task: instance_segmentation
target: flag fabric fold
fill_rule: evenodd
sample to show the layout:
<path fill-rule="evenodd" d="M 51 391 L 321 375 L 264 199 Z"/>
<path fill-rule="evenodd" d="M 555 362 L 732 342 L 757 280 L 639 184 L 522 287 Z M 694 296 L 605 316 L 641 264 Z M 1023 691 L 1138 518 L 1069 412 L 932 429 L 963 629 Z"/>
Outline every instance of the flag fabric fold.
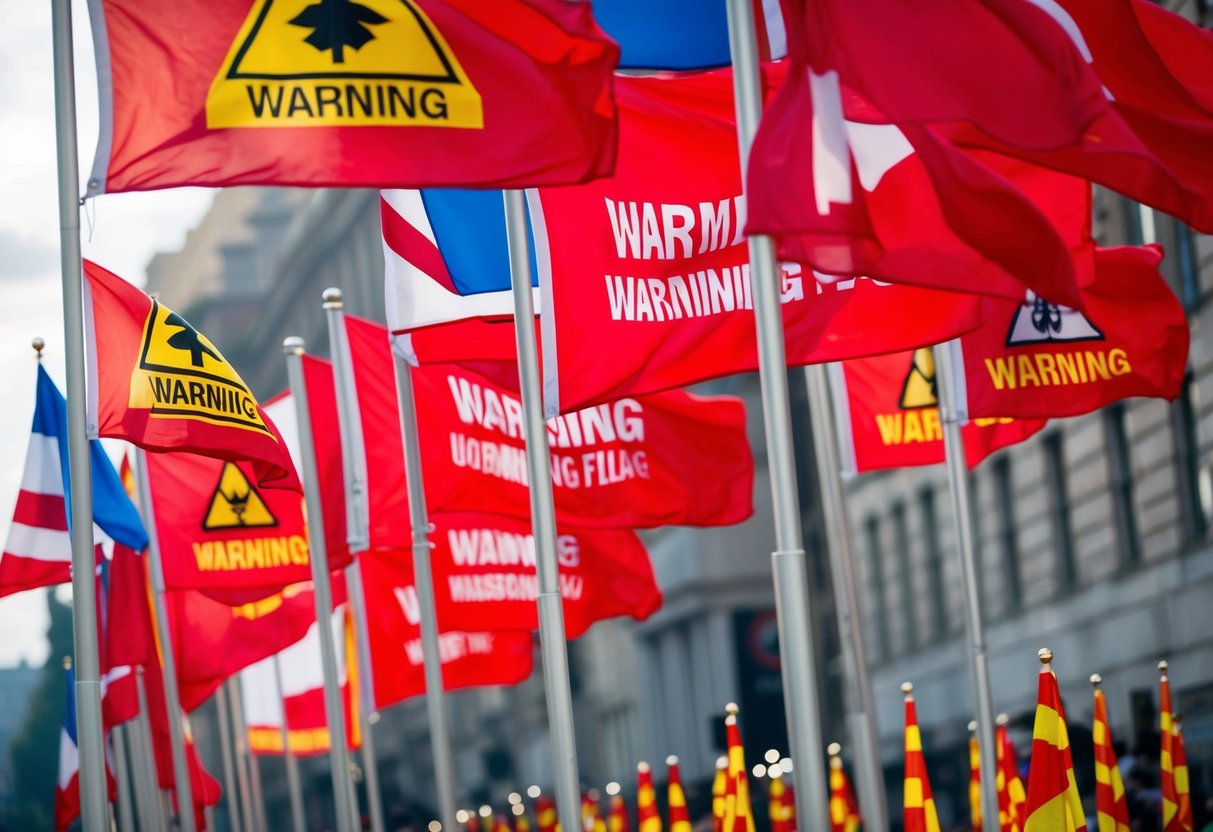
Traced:
<path fill-rule="evenodd" d="M 1001 830 L 1005 832 L 1023 832 L 1025 819 L 1026 791 L 1019 773 L 1017 753 L 1007 731 L 1007 714 L 1000 714 L 997 719 L 996 738 L 996 754 L 998 766 L 997 784 Z"/>
<path fill-rule="evenodd" d="M 1042 664 L 1039 676 L 1038 695 L 1025 809 L 1024 832 L 1086 832 L 1085 815 L 1075 779 L 1064 712 L 1056 678 L 1051 667 L 1052 651 L 1044 649 L 1039 652 Z"/>
<path fill-rule="evenodd" d="M 1193 832 L 1193 821 L 1185 751 L 1176 716 L 1173 709 L 1167 661 L 1160 661 L 1158 667 L 1160 675 L 1159 691 L 1160 751 L 1160 788 L 1162 804 L 1162 832 Z"/>
<path fill-rule="evenodd" d="M 829 775 L 830 832 L 857 832 L 862 827 L 857 800 L 841 760 L 841 747 L 836 743 L 832 743 L 828 748 L 830 770 Z"/>

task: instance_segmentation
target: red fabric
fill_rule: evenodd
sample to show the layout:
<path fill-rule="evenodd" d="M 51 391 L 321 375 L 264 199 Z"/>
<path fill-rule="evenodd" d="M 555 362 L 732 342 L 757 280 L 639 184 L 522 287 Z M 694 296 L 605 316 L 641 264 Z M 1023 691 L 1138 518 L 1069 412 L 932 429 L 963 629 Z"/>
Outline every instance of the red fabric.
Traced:
<path fill-rule="evenodd" d="M 264 486 L 302 490 L 282 438 L 245 384 L 208 339 L 137 288 L 86 259 L 84 269 L 92 309 L 85 314 L 91 318 L 93 342 L 89 347 L 97 366 L 96 389 L 100 436 L 123 439 L 153 452 L 190 452 L 227 460 L 251 460 L 257 481 Z M 207 395 L 222 397 L 222 405 L 212 406 L 206 402 Z M 160 363 L 167 358 L 172 366 Z"/>
<path fill-rule="evenodd" d="M 530 521 L 491 515 L 435 514 L 431 519 L 434 525 L 432 564 L 437 611 L 444 628 L 471 630 L 537 630 L 536 584 L 533 540 Z M 597 620 L 626 615 L 643 621 L 660 607 L 662 600 L 646 550 L 634 531 L 559 529 L 557 543 L 566 635 L 571 639 L 582 635 Z"/>
<path fill-rule="evenodd" d="M 97 595 L 101 637 L 100 662 L 103 684 L 102 708 L 104 725 L 108 728 L 134 719 L 139 712 L 136 676 L 138 668 L 153 665 L 156 654 L 147 587 L 144 558 L 116 542 L 109 565 L 108 590 L 103 592 L 100 580 Z"/>
<path fill-rule="evenodd" d="M 974 417 L 1044 418 L 1081 415 L 1126 397 L 1151 396 L 1172 399 L 1178 395 L 1186 372 L 1190 334 L 1185 311 L 1157 270 L 1163 254 L 1159 246 L 1103 248 L 1096 255 L 1097 271 L 1095 282 L 1082 290 L 1084 312 L 1035 302 L 1034 297 L 1018 304 L 991 300 L 986 325 L 962 337 L 969 411 Z"/>
<path fill-rule="evenodd" d="M 377 707 L 381 708 L 424 693 L 425 685 L 420 636 L 420 614 L 412 584 L 411 564 L 402 553 L 365 553 L 360 557 L 373 661 L 374 696 Z M 526 631 L 472 632 L 447 630 L 440 619 L 440 652 L 445 690 L 488 685 L 513 685 L 529 677 L 533 667 L 532 633 Z"/>
<path fill-rule="evenodd" d="M 588 5 L 551 0 L 411 0 L 406 4 L 365 1 L 384 22 L 361 26 L 372 38 L 363 48 L 350 43 L 341 55 L 307 47 L 308 27 L 269 13 L 264 28 L 250 29 L 272 4 L 242 0 L 171 2 L 167 0 L 104 0 L 101 4 L 109 66 L 99 71 L 104 89 L 112 94 L 111 129 L 100 146 L 110 152 L 104 190 L 115 192 L 192 185 L 225 186 L 243 184 L 409 187 L 455 185 L 495 187 L 577 182 L 610 171 L 615 143 L 611 72 L 618 60 L 618 47 L 597 28 Z M 366 123 L 365 110 L 385 111 L 382 97 L 392 93 L 415 97 L 416 123 Z M 281 111 L 295 111 L 297 125 L 267 124 L 281 119 L 254 118 L 250 100 L 284 89 Z M 447 76 L 435 82 L 383 79 L 413 73 Z M 272 73 L 310 73 L 316 81 L 272 80 Z M 325 107 L 313 87 L 329 84 L 336 102 Z M 242 43 L 253 43 L 238 68 L 229 61 Z M 271 81 L 256 75 L 228 80 L 238 71 L 271 73 Z M 363 92 L 367 105 L 353 100 L 348 87 Z M 327 115 L 332 123 L 319 126 L 311 111 Z M 447 116 L 438 117 L 438 96 L 446 104 Z M 480 99 L 461 106 L 455 102 L 469 96 Z M 407 29 L 404 42 L 392 34 Z"/>
<path fill-rule="evenodd" d="M 148 704 L 150 733 L 160 789 L 174 789 L 176 781 L 173 769 L 167 706 L 164 691 L 162 670 L 157 662 L 143 675 Z M 192 738 L 187 736 L 186 757 L 195 816 L 199 828 L 203 828 L 203 807 L 217 805 L 222 795 L 222 790 L 217 780 L 206 771 L 198 757 Z"/>
<path fill-rule="evenodd" d="M 1006 142 L 1024 147 L 1054 147 L 1073 142 L 1092 119 L 1107 108 L 1098 79 L 1074 51 L 1064 33 L 1042 9 L 1019 0 L 960 0 L 942 5 L 908 0 L 870 0 L 861 4 L 843 0 L 784 0 L 790 53 L 820 74 L 837 71 L 843 84 L 858 91 L 897 123 L 970 121 Z"/>
<path fill-rule="evenodd" d="M 849 433 L 853 470 L 859 473 L 876 470 L 943 463 L 945 459 L 942 424 L 935 398 L 932 361 L 922 355 L 911 351 L 845 362 L 841 370 L 845 384 L 844 394 L 849 418 L 843 430 Z M 968 465 L 973 468 L 995 451 L 1025 440 L 1041 430 L 1046 423 L 1042 420 L 985 419 L 969 421 L 961 430 Z M 914 406 L 902 407 L 903 394 L 907 389 L 907 379 L 928 361 L 930 381 L 920 381 L 929 387 L 929 402 L 919 397 L 919 378 L 910 392 L 909 399 Z"/>
<path fill-rule="evenodd" d="M 625 396 L 649 393 L 720 376 L 755 370 L 758 365 L 749 275 L 749 249 L 742 232 L 747 210 L 743 200 L 731 74 L 726 70 L 681 77 L 620 78 L 616 87 L 620 110 L 620 152 L 615 175 L 574 188 L 543 188 L 530 201 L 536 241 L 545 322 L 543 347 L 548 401 L 564 412 Z M 795 365 L 881 353 L 944 341 L 978 324 L 974 299 L 904 286 L 879 286 L 868 280 L 821 285 L 800 265 L 785 265 L 780 277 L 788 364 Z M 444 332 L 414 332 L 415 351 L 423 364 L 435 360 L 436 351 L 466 366 L 470 347 L 437 345 Z M 480 324 L 464 342 L 513 351 L 498 324 Z M 786 73 L 780 64 L 763 68 L 767 85 L 776 84 Z M 796 191 L 794 178 L 782 171 L 778 175 L 779 194 Z M 923 270 L 935 275 L 937 262 Z"/>
<path fill-rule="evenodd" d="M 560 525 L 601 528 L 648 527 L 662 525 L 730 525 L 752 514 L 753 461 L 745 433 L 745 413 L 741 400 L 727 396 L 701 397 L 675 391 L 615 402 L 548 422 L 557 519 Z M 431 512 L 476 512 L 530 518 L 519 401 L 517 395 L 466 369 L 447 365 L 415 369 L 413 375 L 427 500 Z M 347 317 L 371 481 L 373 530 L 372 545 L 407 549 L 407 519 L 394 376 L 385 328 Z"/>

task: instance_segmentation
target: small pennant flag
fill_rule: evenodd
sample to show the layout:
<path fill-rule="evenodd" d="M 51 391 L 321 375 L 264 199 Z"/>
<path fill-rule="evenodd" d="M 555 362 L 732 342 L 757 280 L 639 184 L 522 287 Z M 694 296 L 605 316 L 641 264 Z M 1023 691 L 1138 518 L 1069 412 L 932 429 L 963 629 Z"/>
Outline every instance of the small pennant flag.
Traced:
<path fill-rule="evenodd" d="M 981 774 L 979 744 L 977 737 L 977 723 L 973 720 L 968 726 L 970 731 L 969 748 L 970 767 L 969 794 L 972 832 L 983 832 L 983 820 L 981 804 Z"/>
<path fill-rule="evenodd" d="M 1085 816 L 1075 780 L 1064 712 L 1056 678 L 1051 668 L 1052 652 L 1043 648 L 1038 654 L 1042 663 L 1039 679 L 1038 698 L 1033 735 L 1033 743 L 1027 795 L 1025 832 L 1086 832 Z"/>
<path fill-rule="evenodd" d="M 796 815 L 794 794 L 790 785 L 783 780 L 781 766 L 777 763 L 770 766 L 767 771 L 768 781 L 768 812 L 772 832 L 796 832 Z"/>
<path fill-rule="evenodd" d="M 552 798 L 542 795 L 536 798 L 535 808 L 537 832 L 557 832 L 559 827 L 555 805 Z"/>
<path fill-rule="evenodd" d="M 921 736 L 916 713 L 916 705 L 913 695 L 913 685 L 907 682 L 902 684 L 902 691 L 905 697 L 905 759 L 903 824 L 906 832 L 940 832 L 940 825 L 930 786 L 921 744 Z"/>
<path fill-rule="evenodd" d="M 1161 787 L 1163 832 L 1192 832 L 1193 826 L 1185 751 L 1173 709 L 1167 661 L 1160 661 L 1158 667 L 1160 674 L 1160 695 L 1159 699 L 1161 742 L 1160 777 Z"/>
<path fill-rule="evenodd" d="M 857 801 L 841 760 L 841 746 L 837 743 L 831 743 L 827 750 L 830 762 L 830 832 L 858 832 L 861 824 Z"/>
<path fill-rule="evenodd" d="M 729 759 L 725 755 L 717 758 L 715 774 L 712 787 L 712 811 L 714 832 L 722 832 L 724 824 L 727 784 Z"/>
<path fill-rule="evenodd" d="M 1102 679 L 1099 674 L 1094 674 L 1089 678 L 1094 688 L 1093 731 L 1096 789 L 1096 812 L 1099 832 L 1129 832 L 1126 795 L 1119 768 L 1108 721 L 1106 698 L 1100 686 Z"/>
<path fill-rule="evenodd" d="M 656 799 L 652 776 L 651 768 L 648 763 L 641 761 L 637 767 L 638 777 L 637 800 L 638 826 L 639 832 L 662 832 L 662 823 L 656 804 Z"/>
<path fill-rule="evenodd" d="M 1007 731 L 1007 724 L 1010 718 L 1005 714 L 999 714 L 997 718 L 996 741 L 996 753 L 998 768 L 996 784 L 998 791 L 1000 822 L 1003 832 L 1022 832 L 1026 815 L 1026 791 L 1018 769 L 1018 757 Z"/>
<path fill-rule="evenodd" d="M 630 827 L 627 809 L 622 794 L 617 792 L 611 796 L 608 819 L 608 832 L 630 832 Z"/>
<path fill-rule="evenodd" d="M 755 828 L 742 742 L 737 719 L 739 710 L 737 704 L 731 703 L 725 707 L 727 715 L 725 719 L 728 759 L 725 799 L 724 832 L 754 832 Z"/>
<path fill-rule="evenodd" d="M 685 794 L 681 781 L 678 757 L 671 754 L 666 760 L 668 771 L 668 784 L 667 801 L 669 817 L 669 832 L 691 832 L 691 822 Z"/>

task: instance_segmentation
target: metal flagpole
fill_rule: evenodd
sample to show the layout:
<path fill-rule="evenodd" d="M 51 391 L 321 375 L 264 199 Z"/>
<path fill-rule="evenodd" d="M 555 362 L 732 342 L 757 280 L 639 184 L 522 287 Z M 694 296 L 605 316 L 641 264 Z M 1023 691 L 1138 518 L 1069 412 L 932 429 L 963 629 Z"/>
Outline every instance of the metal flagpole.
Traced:
<path fill-rule="evenodd" d="M 567 828 L 573 826 L 580 815 L 580 793 L 567 648 L 556 548 L 556 532 L 549 446 L 543 413 L 534 323 L 534 313 L 524 197 L 523 191 L 507 190 L 503 194 L 514 308 L 514 319 L 526 442 L 529 489 L 536 557 L 538 623 L 554 763 L 555 791 L 558 814 Z"/>
<path fill-rule="evenodd" d="M 402 436 L 411 528 L 414 583 L 419 608 L 424 672 L 426 683 L 426 702 L 440 821 L 444 830 L 457 830 L 453 761 L 440 656 L 439 635 L 432 577 L 430 532 L 416 420 L 416 407 L 410 365 L 393 351 L 398 407 Z"/>
<path fill-rule="evenodd" d="M 282 677 L 280 653 L 273 657 L 275 673 L 275 682 L 282 709 L 282 744 L 288 790 L 293 832 L 306 832 L 301 785 L 297 761 L 290 748 L 289 735 L 289 727 L 286 721 L 285 698 Z"/>
<path fill-rule="evenodd" d="M 132 803 L 132 781 L 134 777 L 128 766 L 125 725 L 117 725 L 111 730 L 110 739 L 112 748 L 117 790 L 118 825 L 121 830 L 134 830 L 135 824 Z"/>
<path fill-rule="evenodd" d="M 235 782 L 235 765 L 232 745 L 233 735 L 232 720 L 229 708 L 228 690 L 226 685 L 220 685 L 216 692 L 217 717 L 224 782 L 224 793 L 226 814 L 231 832 L 241 832 L 241 827 L 239 814 L 240 810 Z M 233 706 L 239 706 L 239 702 Z"/>
<path fill-rule="evenodd" d="M 252 753 L 250 748 L 247 758 L 250 772 L 251 790 L 254 813 L 254 819 L 258 832 L 268 832 L 267 812 L 260 771 L 260 757 Z"/>
<path fill-rule="evenodd" d="M 109 825 L 101 707 L 100 670 L 95 591 L 91 476 L 86 421 L 86 392 L 83 332 L 83 303 L 79 189 L 71 0 L 53 0 L 52 9 L 57 168 L 66 371 L 68 463 L 70 492 L 75 682 L 79 768 L 80 814 L 84 832 L 103 832 Z"/>
<path fill-rule="evenodd" d="M 333 365 L 345 481 L 347 516 L 347 538 L 353 558 L 346 569 L 347 595 L 355 626 L 355 643 L 360 692 L 357 711 L 362 738 L 363 768 L 372 832 L 385 832 L 385 828 L 373 732 L 376 721 L 372 662 L 365 597 L 357 555 L 369 548 L 369 503 L 365 456 L 350 351 L 344 328 L 343 296 L 340 289 L 330 288 L 322 293 L 329 331 L 330 352 Z"/>
<path fill-rule="evenodd" d="M 324 687 L 325 708 L 330 740 L 330 763 L 334 794 L 337 832 L 354 832 L 355 807 L 351 804 L 352 788 L 342 697 L 338 684 L 336 653 L 331 627 L 332 601 L 323 515 L 307 391 L 302 364 L 305 343 L 302 338 L 294 336 L 285 339 L 283 345 L 298 424 L 298 435 L 308 521 L 309 557 L 313 579 Z"/>
<path fill-rule="evenodd" d="M 175 650 L 172 643 L 165 592 L 165 581 L 155 520 L 153 499 L 150 490 L 146 453 L 138 447 L 135 452 L 138 471 L 137 485 L 143 519 L 149 538 L 147 553 L 152 583 L 154 624 L 161 650 L 166 705 L 178 814 L 181 832 L 195 832 L 192 792 L 186 755 L 175 660 Z"/>
<path fill-rule="evenodd" d="M 787 724 L 794 768 L 797 815 L 808 828 L 828 820 L 827 771 L 824 762 L 809 606 L 806 556 L 804 551 L 791 434 L 790 411 L 780 296 L 780 277 L 771 238 L 752 235 L 749 239 L 750 273 L 755 310 L 764 419 L 773 501 L 777 550 L 772 555 Z M 727 7 L 733 68 L 740 162 L 743 180 L 750 148 L 761 116 L 762 101 L 752 0 L 728 0 Z"/>
<path fill-rule="evenodd" d="M 141 825 L 148 830 L 154 830 L 167 824 L 160 795 L 159 780 L 149 721 L 149 712 L 144 677 L 144 669 L 141 665 L 135 669 L 139 713 L 132 725 L 136 728 L 132 735 L 139 753 L 133 756 L 141 762 L 139 776 L 136 782 L 137 789 L 141 790 L 140 802 Z"/>
<path fill-rule="evenodd" d="M 244 720 L 243 701 L 237 686 L 236 677 L 230 677 L 223 686 L 230 705 L 230 714 L 232 719 L 235 769 L 240 800 L 241 816 L 244 829 L 248 832 L 256 832 L 257 824 L 250 781 L 249 764 L 251 757 Z"/>
<path fill-rule="evenodd" d="M 848 709 L 852 743 L 856 750 L 857 766 L 861 773 L 857 784 L 863 815 L 875 830 L 888 828 L 884 781 L 876 728 L 876 710 L 858 614 L 861 609 L 855 580 L 850 519 L 841 480 L 841 469 L 828 375 L 826 365 L 811 365 L 805 368 L 818 479 L 822 500 L 844 666 L 851 690 L 852 707 Z"/>
<path fill-rule="evenodd" d="M 969 663 L 972 679 L 978 727 L 979 756 L 983 772 L 996 772 L 995 719 L 988 669 L 982 600 L 976 572 L 975 545 L 965 452 L 961 436 L 961 425 L 968 420 L 967 403 L 959 393 L 956 373 L 961 371 L 955 350 L 959 350 L 959 340 L 934 347 L 940 415 L 943 423 L 946 463 L 958 543 L 966 612 L 966 629 L 969 642 Z M 981 805 L 984 818 L 997 818 L 999 806 L 995 776 L 981 777 Z"/>

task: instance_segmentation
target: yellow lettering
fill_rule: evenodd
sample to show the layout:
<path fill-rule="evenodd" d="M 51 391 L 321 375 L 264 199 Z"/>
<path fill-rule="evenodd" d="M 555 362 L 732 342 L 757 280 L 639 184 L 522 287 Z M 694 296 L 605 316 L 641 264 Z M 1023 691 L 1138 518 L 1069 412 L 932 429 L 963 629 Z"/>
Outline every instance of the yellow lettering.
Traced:
<path fill-rule="evenodd" d="M 1038 353 L 1036 357 L 1037 366 L 1044 385 L 1058 385 L 1062 382 L 1059 381 L 1053 355 L 1046 353 Z"/>
<path fill-rule="evenodd" d="M 265 543 L 264 539 L 256 538 L 254 539 L 249 539 L 245 541 L 245 553 L 248 563 L 248 568 L 263 568 L 266 566 L 265 557 Z"/>
<path fill-rule="evenodd" d="M 233 570 L 246 568 L 245 559 L 245 541 L 241 540 L 230 540 L 227 545 L 227 554 L 230 565 L 229 568 Z"/>
<path fill-rule="evenodd" d="M 214 545 L 210 542 L 206 542 L 201 544 L 194 542 L 192 546 L 197 566 L 200 571 L 208 571 L 214 569 Z"/>
<path fill-rule="evenodd" d="M 902 428 L 903 414 L 899 413 L 892 414 L 877 414 L 875 418 L 884 445 L 902 444 Z"/>
<path fill-rule="evenodd" d="M 1072 353 L 1059 353 L 1054 356 L 1056 362 L 1061 384 L 1072 384 L 1078 381 L 1078 368 L 1079 364 Z"/>
<path fill-rule="evenodd" d="M 282 566 L 290 564 L 289 555 L 287 549 L 287 539 L 283 537 L 278 537 L 268 540 L 268 546 L 269 550 L 268 557 L 268 565 L 273 566 Z"/>
<path fill-rule="evenodd" d="M 921 411 L 924 431 L 924 441 L 942 441 L 942 432 L 940 416 L 938 408 L 932 408 L 927 410 Z"/>
<path fill-rule="evenodd" d="M 920 442 L 924 441 L 923 427 L 920 412 L 916 411 L 910 411 L 905 414 L 904 442 L 908 443 L 913 442 Z"/>
<path fill-rule="evenodd" d="M 228 561 L 226 547 L 223 541 L 216 541 L 214 545 L 215 554 L 214 561 L 214 570 L 225 571 L 231 568 Z"/>
<path fill-rule="evenodd" d="M 1030 385 L 1035 386 L 1040 386 L 1040 380 L 1037 374 L 1030 356 L 1022 354 L 1016 357 L 1018 358 L 1017 366 L 1020 385 L 1025 387 Z"/>
<path fill-rule="evenodd" d="M 997 390 L 1016 388 L 1016 376 L 1013 362 L 1001 357 L 992 359 L 986 358 L 985 363 L 992 382 Z"/>
<path fill-rule="evenodd" d="M 1110 380 L 1111 376 L 1108 369 L 1107 360 L 1107 356 L 1104 352 L 1088 351 L 1084 353 L 1089 372 L 1090 380 L 1095 381 L 1098 377 L 1104 380 Z"/>
<path fill-rule="evenodd" d="M 307 540 L 298 535 L 292 535 L 289 539 L 288 544 L 290 551 L 291 562 L 298 565 L 305 565 L 309 563 Z"/>
<path fill-rule="evenodd" d="M 1109 368 L 1113 375 L 1119 376 L 1130 373 L 1132 369 L 1127 355 L 1123 349 L 1115 348 L 1109 352 Z"/>

